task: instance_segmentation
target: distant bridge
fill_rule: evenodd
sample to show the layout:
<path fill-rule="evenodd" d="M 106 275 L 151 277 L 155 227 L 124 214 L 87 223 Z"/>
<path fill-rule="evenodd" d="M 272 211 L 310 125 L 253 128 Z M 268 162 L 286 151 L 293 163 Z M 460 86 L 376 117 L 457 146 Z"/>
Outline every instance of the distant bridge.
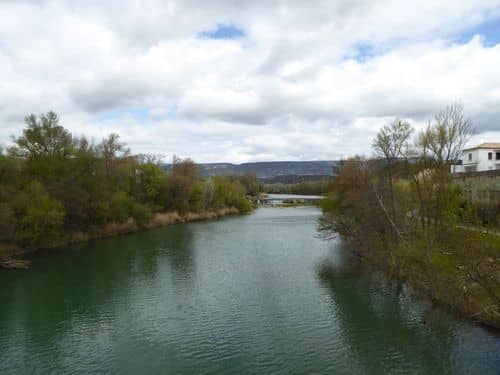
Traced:
<path fill-rule="evenodd" d="M 322 199 L 324 199 L 324 196 L 310 195 L 305 195 L 283 194 L 270 194 L 253 198 L 253 201 L 258 204 L 276 205 L 299 204 L 314 204 L 318 202 Z"/>

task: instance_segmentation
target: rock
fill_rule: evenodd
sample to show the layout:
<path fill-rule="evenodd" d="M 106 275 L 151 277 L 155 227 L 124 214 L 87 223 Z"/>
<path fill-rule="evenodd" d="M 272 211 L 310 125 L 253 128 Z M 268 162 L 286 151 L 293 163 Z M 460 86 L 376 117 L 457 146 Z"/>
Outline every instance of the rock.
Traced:
<path fill-rule="evenodd" d="M 2 267 L 8 269 L 28 269 L 31 263 L 31 261 L 25 260 L 6 258 L 8 259 L 1 259 L 0 262 L 0 267 Z"/>

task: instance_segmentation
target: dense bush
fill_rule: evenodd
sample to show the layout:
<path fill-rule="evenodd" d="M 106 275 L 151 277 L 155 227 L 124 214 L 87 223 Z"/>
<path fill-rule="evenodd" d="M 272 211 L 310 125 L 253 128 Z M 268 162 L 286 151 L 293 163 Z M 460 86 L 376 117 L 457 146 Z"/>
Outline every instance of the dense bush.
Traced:
<path fill-rule="evenodd" d="M 17 218 L 17 224 L 15 229 L 17 238 L 22 245 L 33 246 L 41 246 L 46 245 L 57 239 L 64 221 L 65 212 L 62 204 L 47 193 L 42 185 L 37 181 L 33 181 L 26 186 L 16 197 L 13 203 Z"/>

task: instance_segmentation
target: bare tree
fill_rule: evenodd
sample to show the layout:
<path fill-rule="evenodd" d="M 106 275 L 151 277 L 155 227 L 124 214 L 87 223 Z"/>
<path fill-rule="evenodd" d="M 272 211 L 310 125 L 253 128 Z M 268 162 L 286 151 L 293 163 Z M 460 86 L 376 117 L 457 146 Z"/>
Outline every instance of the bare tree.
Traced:
<path fill-rule="evenodd" d="M 121 156 L 125 156 L 129 155 L 130 151 L 126 146 L 126 143 L 120 142 L 120 136 L 115 133 L 111 133 L 108 137 L 103 139 L 102 141 L 98 146 L 98 151 L 102 156 L 104 160 L 106 172 L 106 176 L 110 178 L 112 168 L 114 163 L 117 158 Z"/>
<path fill-rule="evenodd" d="M 463 105 L 456 103 L 446 107 L 446 108 L 435 115 L 434 121 L 429 123 L 426 129 L 420 133 L 418 143 L 423 153 L 428 154 L 440 165 L 446 165 L 457 162 L 465 145 L 469 141 L 472 130 L 472 122 L 463 115 Z"/>
<path fill-rule="evenodd" d="M 450 198 L 449 194 L 446 193 L 446 189 L 449 188 L 451 175 L 449 169 L 451 164 L 456 164 L 466 143 L 470 138 L 472 130 L 472 122 L 464 116 L 462 104 L 455 103 L 446 107 L 445 109 L 437 113 L 434 119 L 418 136 L 417 145 L 426 164 L 430 161 L 432 173 L 428 173 L 427 177 L 432 179 L 432 183 L 428 183 L 429 189 L 429 196 L 434 196 L 433 213 L 432 222 L 437 225 L 442 225 L 443 221 L 442 212 Z"/>
<path fill-rule="evenodd" d="M 396 227 L 397 220 L 396 215 L 395 199 L 393 183 L 394 165 L 398 160 L 406 156 L 409 145 L 409 140 L 413 130 L 409 122 L 402 120 L 396 118 L 393 122 L 384 126 L 378 133 L 372 144 L 375 153 L 385 161 L 385 168 L 387 171 L 387 177 L 389 188 L 391 214 L 392 218 L 389 218 L 391 224 L 395 229 L 395 233 L 399 236 L 399 231 Z M 377 194 L 380 204 L 385 208 L 381 197 Z"/>
<path fill-rule="evenodd" d="M 143 153 L 136 155 L 136 159 L 139 164 L 149 164 L 160 165 L 164 159 L 164 155 L 160 154 L 146 154 Z"/>
<path fill-rule="evenodd" d="M 374 149 L 377 154 L 385 159 L 388 163 L 392 163 L 396 160 L 405 156 L 405 153 L 408 148 L 410 137 L 413 131 L 413 129 L 409 122 L 399 119 L 395 119 L 394 121 L 386 125 L 380 130 L 372 144 Z"/>
<path fill-rule="evenodd" d="M 172 174 L 179 176 L 183 176 L 191 179 L 195 179 L 198 175 L 198 168 L 195 162 L 188 158 L 182 159 L 174 154 L 172 165 Z"/>
<path fill-rule="evenodd" d="M 99 150 L 104 158 L 111 160 L 118 156 L 119 152 L 125 155 L 129 153 L 129 149 L 127 148 L 125 143 L 120 142 L 120 137 L 117 133 L 112 133 L 106 138 L 104 138 L 99 146 Z"/>

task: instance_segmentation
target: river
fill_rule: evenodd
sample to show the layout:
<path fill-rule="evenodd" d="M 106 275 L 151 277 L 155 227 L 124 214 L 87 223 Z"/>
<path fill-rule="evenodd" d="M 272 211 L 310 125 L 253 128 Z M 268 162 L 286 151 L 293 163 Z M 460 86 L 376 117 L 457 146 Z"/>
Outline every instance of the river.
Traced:
<path fill-rule="evenodd" d="M 317 237 L 315 225 L 320 210 L 312 207 L 294 208 L 261 208 L 249 215 L 208 222 L 179 225 L 42 252 L 34 255 L 30 271 L 0 271 L 0 373 L 93 373 L 98 372 L 128 374 L 166 373 L 185 374 L 305 374 L 309 373 L 362 374 L 498 374 L 500 367 L 500 337 L 493 332 L 459 319 L 400 288 L 381 274 L 364 271 L 339 241 L 326 241 Z M 336 270 L 334 279 L 321 277 L 317 267 L 325 262 Z"/>

